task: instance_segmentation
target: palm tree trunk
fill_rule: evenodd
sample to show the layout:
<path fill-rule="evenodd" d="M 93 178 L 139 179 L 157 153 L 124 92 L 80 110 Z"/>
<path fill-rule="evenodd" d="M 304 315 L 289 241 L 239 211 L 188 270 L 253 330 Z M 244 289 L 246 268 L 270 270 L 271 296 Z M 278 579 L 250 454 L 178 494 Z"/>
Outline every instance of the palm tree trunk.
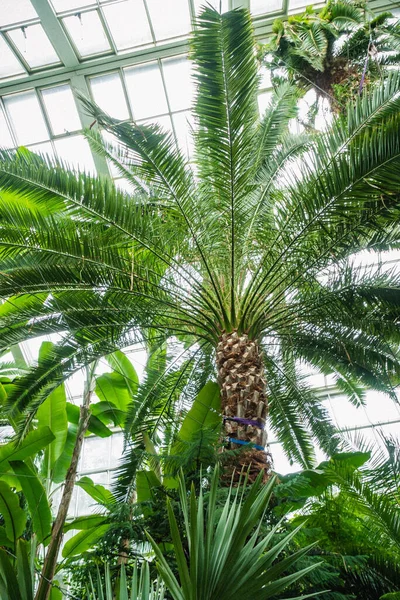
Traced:
<path fill-rule="evenodd" d="M 90 418 L 90 407 L 91 397 L 93 392 L 95 363 L 87 369 L 83 400 L 80 410 L 80 415 L 76 439 L 69 468 L 67 472 L 62 496 L 57 515 L 52 527 L 51 540 L 45 557 L 35 598 L 35 600 L 48 600 L 51 591 L 52 583 L 55 573 L 59 551 L 62 543 L 63 535 L 63 530 L 66 520 L 75 484 L 77 473 L 77 469 L 82 447 L 84 437 L 88 427 Z"/>
<path fill-rule="evenodd" d="M 268 405 L 266 391 L 266 384 L 262 353 L 257 342 L 249 338 L 247 334 L 238 335 L 237 330 L 229 333 L 223 333 L 220 337 L 217 349 L 217 364 L 226 435 L 228 439 L 230 448 L 236 449 L 250 444 L 249 449 L 239 455 L 235 467 L 239 472 L 243 467 L 251 469 L 249 475 L 252 480 L 264 468 L 265 478 L 270 475 L 272 462 L 270 453 L 264 449 L 267 443 L 267 433 L 265 429 L 265 424 L 268 411 Z"/>

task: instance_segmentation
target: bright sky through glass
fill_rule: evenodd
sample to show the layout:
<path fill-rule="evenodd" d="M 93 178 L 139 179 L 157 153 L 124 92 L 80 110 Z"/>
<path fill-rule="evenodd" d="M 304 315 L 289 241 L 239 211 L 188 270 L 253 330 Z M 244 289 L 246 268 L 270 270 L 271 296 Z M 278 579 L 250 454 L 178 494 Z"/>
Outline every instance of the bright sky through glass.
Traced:
<path fill-rule="evenodd" d="M 30 0 L 1 0 L 0 5 L 0 27 L 7 26 L 22 22 L 25 22 L 38 16 Z"/>
<path fill-rule="evenodd" d="M 69 17 L 66 17 L 63 21 L 68 31 L 75 46 L 82 57 L 106 51 L 112 49 L 107 38 L 97 11 L 86 12 L 78 13 Z"/>
<path fill-rule="evenodd" d="M 34 68 L 40 67 L 61 62 L 59 58 L 48 38 L 41 24 L 37 24 L 29 26 L 9 31 L 8 35 L 19 51 L 23 59 L 27 62 L 29 67 Z"/>
<path fill-rule="evenodd" d="M 153 39 L 144 4 L 141 0 L 125 0 L 117 4 L 104 5 L 103 12 L 118 51 L 152 43 Z"/>

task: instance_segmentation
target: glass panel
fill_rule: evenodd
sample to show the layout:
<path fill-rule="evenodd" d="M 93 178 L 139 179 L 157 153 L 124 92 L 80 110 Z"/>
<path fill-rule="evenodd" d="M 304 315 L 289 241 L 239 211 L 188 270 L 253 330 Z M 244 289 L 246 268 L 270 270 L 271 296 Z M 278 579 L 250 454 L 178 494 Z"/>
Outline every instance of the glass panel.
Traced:
<path fill-rule="evenodd" d="M 135 67 L 125 69 L 126 83 L 130 102 L 132 106 L 135 119 L 141 119 L 168 112 L 168 109 L 160 71 L 157 63 L 147 63 L 146 65 Z"/>
<path fill-rule="evenodd" d="M 305 9 L 309 4 L 310 3 L 306 0 L 289 0 L 289 10 L 302 8 Z"/>
<path fill-rule="evenodd" d="M 64 18 L 63 21 L 69 32 L 81 56 L 86 56 L 110 50 L 110 46 L 97 11 L 92 11 Z"/>
<path fill-rule="evenodd" d="M 190 158 L 193 154 L 193 150 L 194 148 L 192 132 L 194 127 L 194 118 L 189 110 L 186 112 L 180 113 L 173 115 L 173 121 L 178 144 L 182 151 Z"/>
<path fill-rule="evenodd" d="M 114 182 L 117 188 L 123 192 L 130 193 L 132 193 L 133 190 L 132 183 L 126 179 L 122 178 L 118 178 L 120 179 L 115 179 Z"/>
<path fill-rule="evenodd" d="M 150 118 L 143 121 L 140 121 L 140 124 L 147 125 L 157 124 L 158 125 L 162 128 L 164 132 L 171 132 L 173 131 L 171 119 L 169 115 L 164 115 L 166 116 L 154 117 Z M 131 360 L 132 360 L 136 357 L 132 357 Z M 135 363 L 135 367 L 136 369 L 136 365 Z"/>
<path fill-rule="evenodd" d="M 31 0 L 1 0 L 0 21 L 0 26 L 10 25 L 21 22 L 25 22 L 33 18 L 37 18 L 38 16 L 30 1 Z"/>
<path fill-rule="evenodd" d="M 17 139 L 18 144 L 30 144 L 49 139 L 49 135 L 38 100 L 35 93 L 32 91 L 16 95 L 8 96 L 4 97 L 4 103 L 8 114 L 12 123 Z"/>
<path fill-rule="evenodd" d="M 265 112 L 271 101 L 272 93 L 270 92 L 265 92 L 258 95 L 258 104 L 260 116 L 263 117 Z"/>
<path fill-rule="evenodd" d="M 40 155 L 43 154 L 52 157 L 50 158 L 55 158 L 54 151 L 51 142 L 44 142 L 44 143 L 27 146 L 28 149 L 33 152 Z"/>
<path fill-rule="evenodd" d="M 285 474 L 302 470 L 301 469 L 301 465 L 298 463 L 291 463 L 285 454 L 283 447 L 280 443 L 271 445 L 271 452 L 273 456 L 274 462 L 274 471 L 280 474 Z"/>
<path fill-rule="evenodd" d="M 92 0 L 51 0 L 53 6 L 56 12 L 61 12 L 74 9 L 81 8 L 92 4 L 95 2 Z"/>
<path fill-rule="evenodd" d="M 84 136 L 72 136 L 64 138 L 55 141 L 55 147 L 60 158 L 73 168 L 77 168 L 82 171 L 88 172 L 94 174 L 95 172 L 95 167 L 92 154 L 87 140 L 82 137 Z"/>
<path fill-rule="evenodd" d="M 259 15 L 271 13 L 277 11 L 282 10 L 282 0 L 250 0 L 250 8 L 251 12 L 255 15 Z"/>
<path fill-rule="evenodd" d="M 104 75 L 90 79 L 91 88 L 94 100 L 102 109 L 113 117 L 123 120 L 129 119 L 129 113 L 121 80 L 119 73 L 109 73 L 111 74 Z"/>
<path fill-rule="evenodd" d="M 0 77 L 6 77 L 11 75 L 15 75 L 21 73 L 25 73 L 23 68 L 3 37 L 0 37 Z"/>
<path fill-rule="evenodd" d="M 399 405 L 386 395 L 376 391 L 366 391 L 366 410 L 368 417 L 371 422 L 376 424 L 382 422 L 400 419 L 400 409 Z"/>
<path fill-rule="evenodd" d="M 332 417 L 335 424 L 340 428 L 345 428 L 361 426 L 370 424 L 370 421 L 366 412 L 365 408 L 361 407 L 359 408 L 350 403 L 344 396 L 332 396 L 326 406 L 326 407 Z"/>
<path fill-rule="evenodd" d="M 39 24 L 7 32 L 27 63 L 32 68 L 48 65 L 61 62 L 44 31 L 43 27 Z"/>
<path fill-rule="evenodd" d="M 115 467 L 118 465 L 123 453 L 124 437 L 123 433 L 112 434 L 114 435 L 111 438 L 111 467 Z"/>
<path fill-rule="evenodd" d="M 162 61 L 163 70 L 169 104 L 171 111 L 175 111 L 190 108 L 193 99 L 194 85 L 191 75 L 191 64 L 185 57 L 178 59 L 167 59 Z"/>
<path fill-rule="evenodd" d="M 210 4 L 214 9 L 223 13 L 229 11 L 229 0 L 194 0 L 194 3 L 196 15 L 198 15 L 202 8 Z"/>
<path fill-rule="evenodd" d="M 92 470 L 98 470 L 108 468 L 110 449 L 110 437 L 105 438 L 91 437 L 85 438 L 82 461 L 78 471 L 82 472 L 89 472 Z"/>
<path fill-rule="evenodd" d="M 82 128 L 74 97 L 71 89 L 69 85 L 63 85 L 42 90 L 42 94 L 47 112 L 54 135 L 79 130 Z"/>
<path fill-rule="evenodd" d="M 147 4 L 149 11 L 156 39 L 157 40 L 183 35 L 189 33 L 191 29 L 191 23 L 188 0 L 147 0 Z"/>
<path fill-rule="evenodd" d="M 142 1 L 124 0 L 124 1 L 113 4 L 103 6 L 103 11 L 115 43 L 118 50 L 122 50 L 136 46 L 150 43 L 153 41 L 147 16 L 144 5 Z"/>
<path fill-rule="evenodd" d="M 265 89 L 270 88 L 272 87 L 271 78 L 271 71 L 270 69 L 265 67 L 266 66 L 262 66 L 260 69 L 259 73 L 260 77 L 260 89 Z"/>
<path fill-rule="evenodd" d="M 13 147 L 14 145 L 5 117 L 1 109 L 0 110 L 0 146 L 6 148 Z"/>

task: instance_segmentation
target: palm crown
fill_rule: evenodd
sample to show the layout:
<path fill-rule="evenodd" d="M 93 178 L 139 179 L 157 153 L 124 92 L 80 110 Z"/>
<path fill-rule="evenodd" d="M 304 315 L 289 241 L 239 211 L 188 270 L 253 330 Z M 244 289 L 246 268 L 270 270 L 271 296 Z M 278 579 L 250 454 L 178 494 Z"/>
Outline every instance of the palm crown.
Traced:
<path fill-rule="evenodd" d="M 304 359 L 325 373 L 335 372 L 338 384 L 355 404 L 361 402 L 364 384 L 391 393 L 400 371 L 397 353 L 399 336 L 397 327 L 399 280 L 393 273 L 355 267 L 350 256 L 363 249 L 387 250 L 398 245 L 400 197 L 399 76 L 393 73 L 381 88 L 349 107 L 346 120 L 338 117 L 331 130 L 313 138 L 290 135 L 288 121 L 296 114 L 296 92 L 288 85 L 279 87 L 261 121 L 257 109 L 258 72 L 250 14 L 241 9 L 222 14 L 207 8 L 199 18 L 191 49 L 197 93 L 195 104 L 195 159 L 190 165 L 171 137 L 156 126 L 146 127 L 114 120 L 88 100 L 83 100 L 100 125 L 117 138 L 116 146 L 104 145 L 98 132 L 86 133 L 93 147 L 114 162 L 132 186 L 132 194 L 122 193 L 108 180 L 66 170 L 63 166 L 23 151 L 2 153 L 0 168 L 1 204 L 0 293 L 7 301 L 1 313 L 1 338 L 4 347 L 43 333 L 60 332 L 64 336 L 47 360 L 18 383 L 10 400 L 13 409 L 27 413 L 20 430 L 24 431 L 42 401 L 69 373 L 116 349 L 144 339 L 153 345 L 168 338 L 180 341 L 187 359 L 175 385 L 186 385 L 202 364 L 213 364 L 219 380 L 226 431 L 235 449 L 239 442 L 255 444 L 249 458 L 262 467 L 266 462 L 264 424 L 268 414 L 289 455 L 307 466 L 313 461 L 312 436 L 327 450 L 334 429 L 315 395 L 305 386 L 297 364 Z M 156 394 L 143 394 L 133 406 L 128 427 L 144 424 Z"/>

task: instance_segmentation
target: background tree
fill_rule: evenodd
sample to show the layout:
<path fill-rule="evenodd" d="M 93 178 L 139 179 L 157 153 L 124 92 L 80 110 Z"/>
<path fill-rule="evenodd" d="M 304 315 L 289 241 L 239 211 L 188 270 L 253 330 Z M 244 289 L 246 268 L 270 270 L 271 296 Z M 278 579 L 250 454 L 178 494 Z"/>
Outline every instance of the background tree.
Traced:
<path fill-rule="evenodd" d="M 278 19 L 273 24 L 273 38 L 261 49 L 274 76 L 285 72 L 291 81 L 305 90 L 315 89 L 317 101 L 324 98 L 334 111 L 346 111 L 346 103 L 353 100 L 362 90 L 366 91 L 372 84 L 383 81 L 390 68 L 398 67 L 400 59 L 400 22 L 388 11 L 375 16 L 368 8 L 366 1 L 340 0 L 330 0 L 321 11 L 315 11 L 310 5 L 302 15 L 291 16 L 285 21 Z"/>

